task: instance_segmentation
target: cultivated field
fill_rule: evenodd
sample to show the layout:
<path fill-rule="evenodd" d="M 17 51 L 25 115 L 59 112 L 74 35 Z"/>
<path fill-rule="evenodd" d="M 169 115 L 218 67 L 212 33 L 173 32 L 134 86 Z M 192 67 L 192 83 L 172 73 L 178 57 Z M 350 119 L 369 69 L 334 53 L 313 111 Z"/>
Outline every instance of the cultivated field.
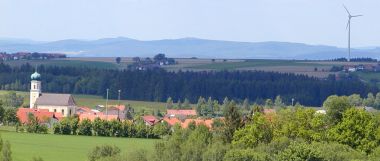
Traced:
<path fill-rule="evenodd" d="M 148 153 L 152 153 L 154 145 L 154 143 L 161 140 L 155 139 L 147 139 L 125 138 L 104 137 L 88 136 L 73 136 L 46 134 L 39 134 L 21 133 L 2 131 L 1 134 L 3 140 L 8 140 L 11 145 L 12 155 L 14 161 L 30 161 L 34 157 L 40 156 L 45 161 L 83 161 L 87 160 L 87 155 L 90 150 L 94 147 L 98 145 L 103 145 L 105 144 L 118 146 L 122 151 L 122 153 L 127 153 L 132 152 L 136 150 L 142 149 L 147 150 Z"/>
<path fill-rule="evenodd" d="M 324 78 L 331 74 L 337 74 L 334 72 L 330 72 L 331 67 L 335 65 L 340 66 L 344 65 L 375 64 L 372 62 L 344 62 L 322 61 L 298 60 L 284 60 L 262 59 L 246 59 L 248 60 L 240 59 L 202 59 L 180 58 L 176 58 L 177 64 L 173 65 L 163 66 L 163 68 L 169 71 L 200 71 L 235 70 L 247 70 L 251 71 L 255 70 L 262 71 L 267 71 L 287 73 L 303 74 L 320 78 Z M 113 69 L 125 69 L 133 62 L 132 58 L 124 57 L 121 58 L 121 63 L 117 64 L 114 57 L 93 57 L 95 58 L 87 57 L 73 57 L 69 58 L 52 60 L 32 60 L 28 61 L 24 60 L 18 61 L 8 61 L 7 64 L 14 66 L 19 66 L 22 64 L 29 63 L 33 65 L 38 65 L 42 64 L 47 65 L 68 66 Z"/>

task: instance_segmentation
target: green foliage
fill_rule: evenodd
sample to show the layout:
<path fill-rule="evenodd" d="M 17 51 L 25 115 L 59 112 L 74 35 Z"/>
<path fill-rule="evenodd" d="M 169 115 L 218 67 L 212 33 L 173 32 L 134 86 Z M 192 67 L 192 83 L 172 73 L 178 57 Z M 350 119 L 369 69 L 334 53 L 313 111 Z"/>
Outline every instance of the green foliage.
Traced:
<path fill-rule="evenodd" d="M 293 161 L 297 160 L 301 161 L 306 160 L 314 161 L 339 160 L 379 160 L 380 157 L 379 146 L 380 141 L 379 114 L 375 115 L 361 109 L 357 109 L 353 108 L 347 97 L 330 96 L 325 102 L 325 108 L 332 111 L 327 114 L 316 113 L 315 109 L 308 108 L 298 105 L 294 108 L 281 109 L 274 113 L 265 114 L 260 112 L 264 109 L 258 106 L 254 108 L 257 112 L 243 123 L 240 119 L 242 118 L 240 112 L 233 101 L 229 102 L 224 108 L 225 117 L 223 122 L 216 120 L 213 125 L 213 130 L 209 131 L 193 124 L 187 129 L 181 129 L 178 127 L 174 127 L 174 133 L 165 142 L 157 143 L 154 157 L 156 161 L 173 161 L 177 160 L 186 161 L 190 160 L 199 161 L 207 160 L 243 161 L 262 160 L 266 161 L 289 160 Z M 232 145 L 228 141 L 228 136 L 233 136 Z M 329 122 L 333 119 L 334 123 Z"/>
<path fill-rule="evenodd" d="M 342 121 L 338 123 L 330 129 L 329 134 L 329 138 L 340 143 L 351 146 L 352 148 L 357 149 L 365 153 L 369 153 L 379 145 L 380 136 L 379 121 L 375 119 L 373 115 L 365 111 L 360 109 L 356 109 L 352 108 L 347 110 L 343 115 Z"/>
<path fill-rule="evenodd" d="M 334 95 L 329 97 L 328 97 L 324 103 L 323 102 L 323 107 L 326 108 L 327 112 L 328 119 L 331 124 L 335 124 L 341 121 L 344 111 L 350 108 L 352 108 L 352 106 L 349 102 L 348 97 L 344 96 L 339 97 L 339 96 Z"/>
<path fill-rule="evenodd" d="M 181 148 L 182 152 L 181 160 L 186 161 L 197 161 L 202 160 L 202 157 L 204 152 L 211 140 L 212 135 L 207 127 L 203 125 L 200 125 L 196 127 L 196 128 L 188 137 L 186 141 L 182 144 Z"/>
<path fill-rule="evenodd" d="M 228 105 L 224 112 L 225 121 L 225 125 L 224 134 L 225 142 L 230 143 L 232 143 L 231 142 L 233 138 L 234 132 L 242 126 L 241 115 L 241 114 L 234 101 L 231 101 Z"/>
<path fill-rule="evenodd" d="M 375 98 L 373 94 L 372 93 L 368 93 L 367 98 L 363 100 L 363 104 L 366 106 L 373 106 L 375 102 Z"/>
<path fill-rule="evenodd" d="M 180 99 L 177 101 L 177 105 L 176 108 L 178 109 L 182 109 L 183 107 L 181 100 Z"/>
<path fill-rule="evenodd" d="M 22 103 L 23 105 L 24 97 L 22 96 L 15 93 L 17 92 L 11 91 L 6 94 L 5 94 L 1 100 L 3 100 L 4 104 L 4 106 L 8 107 L 12 107 L 16 108 L 21 107 Z"/>
<path fill-rule="evenodd" d="M 380 157 L 380 147 L 376 147 L 378 148 L 375 148 L 369 156 L 369 160 L 373 161 L 377 161 Z"/>
<path fill-rule="evenodd" d="M 166 139 L 162 142 L 157 142 L 155 146 L 155 152 L 153 157 L 155 161 L 202 161 L 203 158 L 210 160 L 216 157 L 215 155 L 219 154 L 223 154 L 225 150 L 215 149 L 210 149 L 211 147 L 216 148 L 224 148 L 224 146 L 218 146 L 223 144 L 218 141 L 213 141 L 213 135 L 205 125 L 200 125 L 196 126 L 194 130 L 188 129 L 182 129 L 177 126 L 173 127 L 174 131 L 170 137 L 166 141 Z M 218 158 L 223 157 L 221 156 L 217 156 Z"/>
<path fill-rule="evenodd" d="M 147 155 L 148 157 L 147 151 L 142 149 L 138 149 L 140 150 L 136 150 L 128 153 L 126 159 L 122 161 L 149 161 Z"/>
<path fill-rule="evenodd" d="M 363 100 L 359 94 L 353 94 L 348 97 L 349 103 L 353 106 L 362 106 L 363 104 Z"/>
<path fill-rule="evenodd" d="M 16 109 L 17 110 L 16 108 L 7 108 L 4 113 L 3 122 L 4 123 L 8 125 L 16 125 L 14 124 L 18 123 L 17 113 Z"/>
<path fill-rule="evenodd" d="M 92 134 L 92 124 L 90 120 L 86 119 L 85 119 L 81 121 L 79 125 L 78 134 L 78 135 L 82 135 L 91 136 Z"/>
<path fill-rule="evenodd" d="M 224 156 L 228 149 L 229 148 L 220 141 L 215 140 L 211 143 L 210 143 L 206 149 L 206 150 L 203 154 L 202 161 L 222 161 Z"/>
<path fill-rule="evenodd" d="M 260 113 L 264 113 L 264 107 L 257 104 L 254 104 L 252 109 L 253 113 L 253 114 Z"/>
<path fill-rule="evenodd" d="M 105 145 L 101 145 L 103 146 L 97 146 L 90 151 L 88 155 L 88 161 L 97 161 L 103 158 L 116 156 L 120 154 L 121 149 L 115 146 Z"/>
<path fill-rule="evenodd" d="M 116 89 L 122 89 L 121 100 L 126 98 L 135 100 L 156 101 L 164 102 L 169 95 L 174 100 L 184 99 L 185 95 L 192 102 L 196 102 L 199 96 L 210 97 L 217 100 L 221 100 L 226 96 L 230 98 L 243 99 L 247 98 L 251 100 L 270 98 L 275 98 L 278 94 L 287 99 L 293 97 L 309 106 L 319 106 L 326 97 L 326 96 L 338 93 L 344 95 L 349 95 L 354 93 L 363 94 L 373 91 L 377 91 L 377 88 L 366 84 L 357 79 L 351 79 L 348 81 L 322 80 L 295 74 L 254 71 L 226 71 L 204 72 L 195 72 L 190 71 L 182 72 L 173 72 L 162 69 L 142 71 L 138 71 L 82 67 L 79 66 L 85 63 L 81 61 L 76 62 L 78 66 L 67 65 L 75 62 L 71 61 L 50 61 L 53 65 L 46 66 L 44 65 L 39 66 L 39 72 L 43 75 L 41 76 L 45 92 L 60 93 L 87 94 L 92 95 L 105 96 L 107 87 L 111 89 L 110 99 L 117 99 L 118 96 Z M 0 64 L 0 75 L 1 89 L 10 89 L 28 91 L 29 76 L 33 71 L 33 66 L 26 64 L 15 68 L 5 64 Z M 101 65 L 94 62 L 86 62 L 92 66 Z M 66 66 L 60 66 L 58 62 L 65 62 Z M 319 92 L 315 92 L 317 88 Z"/>
<path fill-rule="evenodd" d="M 189 99 L 186 98 L 184 99 L 183 108 L 188 109 L 192 108 L 191 107 Z"/>
<path fill-rule="evenodd" d="M 277 96 L 276 97 L 274 102 L 274 106 L 277 108 L 284 108 L 285 106 L 285 104 L 284 104 L 282 99 L 280 95 L 279 95 Z"/>
<path fill-rule="evenodd" d="M 314 109 L 309 109 L 295 108 L 297 109 L 285 109 L 280 111 L 276 121 L 274 124 L 275 128 L 274 129 L 274 133 L 275 137 L 280 137 L 284 136 L 293 139 L 298 138 L 302 138 L 310 142 L 315 141 L 323 140 L 325 137 L 326 123 L 324 115 L 316 114 Z"/>
<path fill-rule="evenodd" d="M 206 101 L 203 97 L 199 97 L 198 102 L 196 108 L 197 114 L 201 116 L 205 116 L 207 111 L 206 110 L 207 108 Z"/>
<path fill-rule="evenodd" d="M 0 121 L 3 121 L 4 117 L 5 109 L 4 109 L 2 101 L 0 101 Z"/>
<path fill-rule="evenodd" d="M 59 123 L 60 125 L 60 134 L 69 135 L 70 135 L 72 131 L 71 124 L 71 119 L 67 117 L 67 118 L 62 119 Z"/>
<path fill-rule="evenodd" d="M 28 120 L 25 126 L 26 126 L 26 131 L 30 133 L 42 133 L 46 134 L 48 131 L 48 129 L 47 125 L 43 124 L 40 124 L 38 118 L 34 116 L 34 115 L 30 113 L 28 116 Z"/>
<path fill-rule="evenodd" d="M 113 136 L 120 137 L 122 133 L 122 123 L 119 121 L 115 119 L 114 119 L 109 122 L 110 128 L 109 130 L 110 134 L 108 135 Z"/>
<path fill-rule="evenodd" d="M 269 161 L 268 157 L 266 153 L 261 153 L 256 151 L 252 149 L 234 149 L 227 151 L 227 152 L 224 157 L 224 161 Z"/>
<path fill-rule="evenodd" d="M 283 161 L 322 161 L 325 159 L 323 159 L 321 151 L 318 149 L 313 148 L 311 145 L 303 142 L 292 142 L 285 150 L 278 154 L 277 159 Z"/>
<path fill-rule="evenodd" d="M 1 161 L 12 161 L 12 155 L 11 146 L 9 142 L 10 141 L 5 141 L 2 148 L 2 152 Z"/>
<path fill-rule="evenodd" d="M 242 106 L 243 109 L 247 111 L 251 110 L 250 109 L 249 101 L 247 97 L 246 99 L 244 99 Z"/>
<path fill-rule="evenodd" d="M 260 114 L 255 114 L 253 117 L 252 123 L 250 123 L 243 128 L 240 129 L 236 131 L 234 135 L 232 144 L 237 146 L 238 147 L 251 148 L 255 147 L 260 143 L 269 143 L 272 141 L 273 135 L 273 131 L 271 125 L 267 119 L 263 116 Z"/>
<path fill-rule="evenodd" d="M 168 109 L 172 109 L 173 107 L 173 101 L 171 97 L 169 97 L 166 102 L 166 108 Z"/>
<path fill-rule="evenodd" d="M 267 99 L 265 102 L 265 107 L 268 108 L 273 108 L 274 105 L 272 100 L 271 99 Z"/>
<path fill-rule="evenodd" d="M 156 135 L 160 136 L 162 138 L 164 136 L 169 134 L 170 132 L 170 127 L 167 122 L 164 122 L 156 124 L 153 128 L 153 133 Z"/>
<path fill-rule="evenodd" d="M 316 150 L 321 152 L 321 155 L 324 160 L 333 161 L 337 161 L 356 160 L 367 160 L 367 156 L 364 154 L 351 148 L 350 146 L 337 143 L 333 142 L 315 142 L 311 144 L 312 148 L 316 149 Z"/>

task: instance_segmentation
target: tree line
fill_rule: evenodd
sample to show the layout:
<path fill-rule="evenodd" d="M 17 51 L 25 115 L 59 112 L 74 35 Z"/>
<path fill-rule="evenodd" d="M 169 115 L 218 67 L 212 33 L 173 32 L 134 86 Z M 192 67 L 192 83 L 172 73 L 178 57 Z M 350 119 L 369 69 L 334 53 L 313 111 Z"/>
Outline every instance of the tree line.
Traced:
<path fill-rule="evenodd" d="M 73 135 L 96 136 L 120 137 L 141 138 L 159 138 L 166 135 L 170 135 L 170 129 L 169 125 L 165 122 L 158 123 L 154 126 L 150 126 L 146 125 L 144 121 L 140 118 L 134 121 L 130 120 L 123 121 L 113 120 L 108 121 L 97 118 L 93 121 L 86 119 L 79 121 L 79 117 L 73 116 L 75 117 L 71 117 L 65 118 L 59 122 L 54 124 L 53 129 L 53 134 Z"/>
<path fill-rule="evenodd" d="M 281 95 L 285 104 L 290 104 L 292 98 L 304 105 L 311 106 L 320 106 L 327 97 L 334 94 L 341 95 L 350 95 L 354 93 L 364 96 L 370 92 L 377 93 L 378 87 L 368 85 L 357 79 L 347 79 L 341 80 L 329 79 L 323 80 L 316 78 L 303 75 L 256 71 L 227 71 L 199 72 L 185 71 L 171 72 L 160 69 L 143 71 L 100 69 L 73 67 L 68 67 L 46 66 L 42 65 L 38 67 L 38 71 L 42 76 L 42 88 L 44 92 L 86 94 L 106 96 L 106 89 L 110 89 L 110 99 L 117 99 L 118 95 L 117 91 L 121 89 L 121 99 L 127 99 L 149 101 L 159 101 L 163 102 L 170 97 L 174 100 L 183 100 L 188 99 L 191 103 L 195 103 L 200 96 L 207 98 L 211 97 L 221 102 L 226 97 L 237 100 L 244 100 L 245 98 L 257 102 L 264 102 L 266 98 L 274 99 L 277 95 Z M 21 65 L 20 67 L 14 67 L 4 64 L 0 64 L 0 82 L 2 90 L 16 90 L 29 91 L 30 75 L 34 72 L 34 68 L 28 64 Z"/>

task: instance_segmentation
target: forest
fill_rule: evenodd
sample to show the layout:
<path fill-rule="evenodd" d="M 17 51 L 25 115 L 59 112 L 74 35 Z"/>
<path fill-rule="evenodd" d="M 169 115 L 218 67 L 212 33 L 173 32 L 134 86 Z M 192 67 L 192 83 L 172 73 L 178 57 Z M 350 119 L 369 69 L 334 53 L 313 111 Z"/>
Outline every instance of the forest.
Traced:
<path fill-rule="evenodd" d="M 110 89 L 109 97 L 117 100 L 119 88 L 121 91 L 121 99 L 152 101 L 158 101 L 165 102 L 170 96 L 175 102 L 187 99 L 192 103 L 196 103 L 200 97 L 206 98 L 210 97 L 221 102 L 227 97 L 239 101 L 248 99 L 259 104 L 264 104 L 266 99 L 273 99 L 280 94 L 285 104 L 291 104 L 293 97 L 295 101 L 307 106 L 321 106 L 322 102 L 330 95 L 345 95 L 358 94 L 363 97 L 370 93 L 378 93 L 378 88 L 366 84 L 355 78 L 348 78 L 340 80 L 336 80 L 332 77 L 325 79 L 320 79 L 303 75 L 289 74 L 272 72 L 254 71 L 207 71 L 199 72 L 185 71 L 171 72 L 160 69 L 141 71 L 88 68 L 70 67 L 44 66 L 38 66 L 38 71 L 42 76 L 42 92 L 61 93 L 84 94 L 106 96 L 106 88 Z M 30 76 L 36 69 L 30 65 L 25 64 L 18 67 L 14 67 L 1 63 L 0 66 L 0 84 L 2 90 L 12 90 L 29 91 Z"/>

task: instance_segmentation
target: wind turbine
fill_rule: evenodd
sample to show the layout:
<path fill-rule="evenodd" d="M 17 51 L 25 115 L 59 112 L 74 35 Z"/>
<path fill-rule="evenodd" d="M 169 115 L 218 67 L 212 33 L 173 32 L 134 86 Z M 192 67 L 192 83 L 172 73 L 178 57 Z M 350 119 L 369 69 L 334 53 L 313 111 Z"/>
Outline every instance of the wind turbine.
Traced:
<path fill-rule="evenodd" d="M 345 5 L 342 6 L 344 7 L 348 14 L 348 22 L 346 28 L 347 30 L 348 28 L 348 52 L 349 56 L 348 57 L 348 61 L 350 61 L 351 57 L 351 19 L 357 17 L 364 16 L 362 15 L 351 15 L 351 14 Z"/>

